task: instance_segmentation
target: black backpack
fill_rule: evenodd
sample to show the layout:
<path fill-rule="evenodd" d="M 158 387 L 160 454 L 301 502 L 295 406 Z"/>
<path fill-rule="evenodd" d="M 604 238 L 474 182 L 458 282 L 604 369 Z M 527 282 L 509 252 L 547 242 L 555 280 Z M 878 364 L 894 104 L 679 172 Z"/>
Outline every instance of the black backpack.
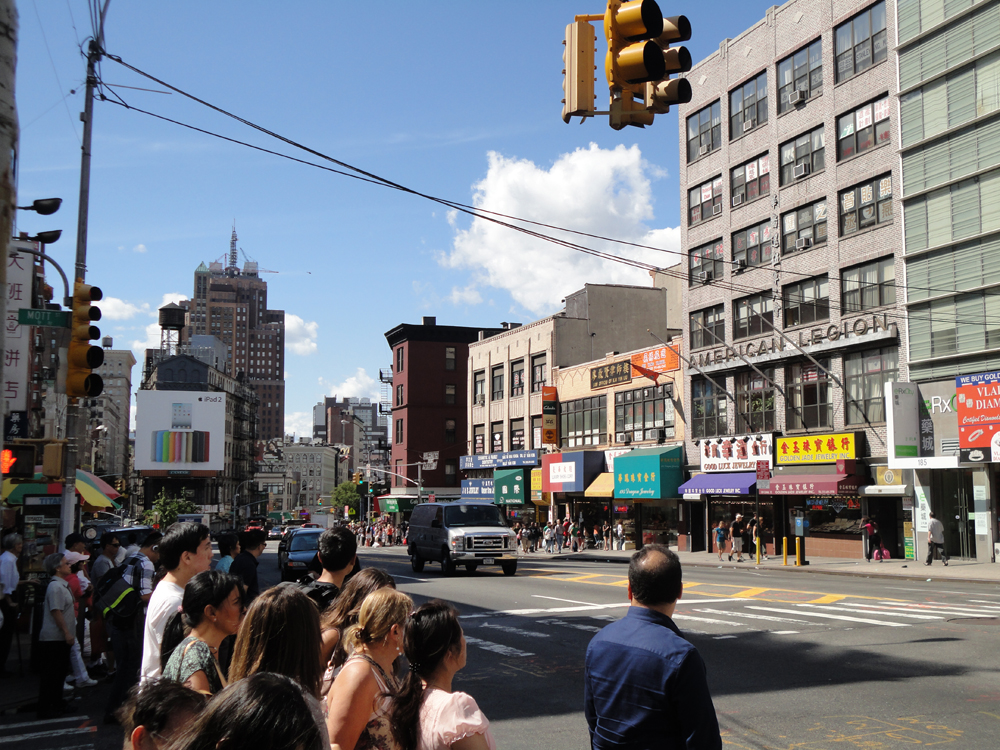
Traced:
<path fill-rule="evenodd" d="M 336 586 L 332 584 L 319 582 L 310 576 L 305 576 L 296 583 L 298 588 L 316 603 L 321 613 L 327 610 L 334 602 L 339 595 L 340 591 Z"/>
<path fill-rule="evenodd" d="M 93 607 L 100 612 L 105 620 L 112 620 L 114 624 L 120 627 L 126 626 L 132 622 L 141 608 L 142 601 L 140 592 L 133 587 L 132 582 L 125 574 L 128 566 L 137 558 L 133 557 L 128 559 L 120 565 L 106 572 L 96 584 Z"/>

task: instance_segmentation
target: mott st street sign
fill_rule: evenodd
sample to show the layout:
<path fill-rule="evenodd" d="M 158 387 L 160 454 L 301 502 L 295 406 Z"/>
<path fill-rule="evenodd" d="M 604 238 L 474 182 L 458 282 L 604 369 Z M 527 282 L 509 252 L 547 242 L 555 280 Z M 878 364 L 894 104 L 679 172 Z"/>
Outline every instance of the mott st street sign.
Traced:
<path fill-rule="evenodd" d="M 30 325 L 46 327 L 56 327 L 69 328 L 69 323 L 70 315 L 69 311 L 44 310 L 25 308 L 18 309 L 18 323 L 22 325 Z"/>

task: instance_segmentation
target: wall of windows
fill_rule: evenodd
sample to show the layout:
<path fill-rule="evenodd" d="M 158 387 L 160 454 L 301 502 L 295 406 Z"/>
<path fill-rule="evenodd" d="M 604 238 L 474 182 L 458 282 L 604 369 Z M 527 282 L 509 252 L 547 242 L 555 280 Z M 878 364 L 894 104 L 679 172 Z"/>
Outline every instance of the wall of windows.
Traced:
<path fill-rule="evenodd" d="M 717 101 L 687 118 L 687 162 L 693 162 L 700 157 L 721 147 L 721 102 Z"/>
<path fill-rule="evenodd" d="M 768 195 L 770 191 L 769 155 L 765 154 L 758 158 L 731 170 L 731 204 L 735 207 L 754 200 L 759 197 Z"/>
<path fill-rule="evenodd" d="M 690 322 L 691 349 L 695 349 L 721 345 L 725 339 L 724 306 L 720 305 L 691 313 Z"/>
<path fill-rule="evenodd" d="M 722 195 L 723 191 L 721 175 L 690 190 L 688 206 L 689 218 L 689 226 L 711 218 L 722 211 Z"/>
<path fill-rule="evenodd" d="M 734 339 L 764 334 L 773 330 L 773 300 L 770 291 L 742 298 L 735 301 L 733 305 L 734 325 Z"/>
<path fill-rule="evenodd" d="M 919 44 L 901 51 L 899 55 L 899 73 L 900 89 L 905 90 L 964 62 L 1000 44 L 1000 5 L 991 5 L 967 15 L 943 31 L 927 44 Z"/>
<path fill-rule="evenodd" d="M 511 397 L 523 395 L 525 382 L 524 359 L 511 362 Z"/>
<path fill-rule="evenodd" d="M 825 170 L 825 138 L 823 125 L 811 131 L 785 143 L 780 146 L 780 184 L 783 186 L 796 181 L 796 167 L 802 167 L 798 172 L 803 176 Z"/>
<path fill-rule="evenodd" d="M 723 243 L 721 239 L 689 251 L 689 286 L 704 282 L 705 278 L 709 281 L 722 279 L 724 272 L 724 256 Z M 703 277 L 702 274 L 710 274 L 712 275 Z"/>
<path fill-rule="evenodd" d="M 974 353 L 1000 348 L 1000 289 L 995 288 L 961 295 L 909 307 L 908 315 L 908 328 L 910 336 L 910 359 L 914 360 Z"/>
<path fill-rule="evenodd" d="M 713 386 L 711 382 L 703 378 L 692 378 L 691 382 L 692 400 L 692 412 L 690 421 L 692 433 L 692 437 L 696 439 L 724 434 L 728 433 L 727 420 L 727 397 Z"/>
<path fill-rule="evenodd" d="M 665 385 L 615 392 L 615 442 L 619 443 L 670 438 L 674 437 L 674 410 L 672 398 L 672 385 Z"/>
<path fill-rule="evenodd" d="M 974 4 L 977 0 L 899 0 L 897 4 L 899 21 L 897 31 L 898 37 L 901 44 L 957 14 Z"/>
<path fill-rule="evenodd" d="M 766 378 L 753 371 L 738 373 L 736 377 L 737 424 L 736 432 L 741 433 L 749 433 L 776 430 L 776 404 L 774 382 L 774 368 L 760 368 Z"/>
<path fill-rule="evenodd" d="M 734 262 L 743 260 L 747 266 L 755 266 L 770 263 L 772 252 L 771 239 L 772 231 L 770 219 L 732 234 L 732 254 Z"/>
<path fill-rule="evenodd" d="M 823 200 L 784 214 L 781 218 L 782 234 L 782 250 L 786 253 L 792 253 L 798 250 L 804 250 L 827 241 L 827 202 Z M 799 240 L 808 240 L 803 243 Z"/>
<path fill-rule="evenodd" d="M 989 169 L 1000 165 L 1000 119 L 994 119 L 949 135 L 943 139 L 905 154 L 903 158 L 904 182 L 904 194 L 908 195 L 964 177 L 978 171 Z M 1000 94 L 1000 79 L 995 84 Z"/>
<path fill-rule="evenodd" d="M 765 71 L 730 93 L 730 104 L 729 108 L 730 118 L 730 139 L 735 139 L 752 130 L 765 124 L 768 118 L 767 101 L 767 72 Z"/>
<path fill-rule="evenodd" d="M 845 314 L 895 304 L 896 296 L 893 257 L 889 257 L 841 271 L 842 313 Z"/>
<path fill-rule="evenodd" d="M 846 80 L 866 70 L 873 65 L 885 60 L 887 56 L 886 17 L 885 1 L 867 9 L 835 29 L 835 50 L 837 70 L 837 82 Z"/>
<path fill-rule="evenodd" d="M 840 233 L 842 237 L 879 224 L 891 222 L 893 218 L 892 203 L 892 175 L 886 175 L 839 193 L 840 217 Z"/>
<path fill-rule="evenodd" d="M 949 292 L 958 292 L 977 287 L 1000 283 L 1000 236 L 995 235 L 981 240 L 976 240 L 918 256 L 907 261 L 907 300 L 912 303 Z"/>
<path fill-rule="evenodd" d="M 546 382 L 546 354 L 532 356 L 531 360 L 532 370 L 532 392 L 541 392 L 542 389 Z"/>
<path fill-rule="evenodd" d="M 828 280 L 827 276 L 819 276 L 784 286 L 783 293 L 784 323 L 785 327 L 791 327 L 808 324 L 829 319 L 829 303 Z"/>
<path fill-rule="evenodd" d="M 1000 230 L 1000 169 L 944 187 L 908 201 L 904 204 L 905 220 L 905 246 L 908 253 L 953 242 L 976 235 Z"/>
<path fill-rule="evenodd" d="M 791 364 L 785 368 L 786 376 L 785 392 L 786 396 L 786 428 L 790 430 L 801 429 L 832 428 L 833 420 L 832 388 L 826 373 L 811 362 Z M 829 371 L 830 359 L 819 360 L 823 368 Z"/>
<path fill-rule="evenodd" d="M 779 62 L 777 67 L 779 100 L 778 113 L 780 114 L 793 108 L 795 104 L 789 103 L 789 97 L 793 91 L 801 92 L 801 98 L 807 99 L 822 92 L 822 39 L 818 39 L 812 43 Z"/>
<path fill-rule="evenodd" d="M 867 422 L 885 422 L 884 383 L 898 379 L 898 347 L 883 348 L 844 355 L 844 368 L 846 395 L 846 425 L 858 425 Z"/>
<path fill-rule="evenodd" d="M 607 443 L 607 395 L 602 395 L 560 403 L 560 446 L 566 448 L 603 445 Z"/>
<path fill-rule="evenodd" d="M 855 110 L 837 118 L 837 159 L 842 160 L 855 156 L 890 141 L 890 102 L 888 94 Z"/>

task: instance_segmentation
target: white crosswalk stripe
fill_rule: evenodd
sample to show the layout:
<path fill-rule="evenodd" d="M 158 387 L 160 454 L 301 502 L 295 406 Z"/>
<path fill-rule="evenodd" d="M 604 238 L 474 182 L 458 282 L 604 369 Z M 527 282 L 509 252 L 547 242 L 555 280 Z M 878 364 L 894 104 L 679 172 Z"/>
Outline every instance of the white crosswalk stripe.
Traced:
<path fill-rule="evenodd" d="M 926 620 L 940 620 L 945 618 L 943 616 L 894 611 L 890 612 L 881 610 L 877 611 L 861 608 L 863 604 L 856 607 L 821 605 L 803 603 L 796 606 L 808 608 L 867 614 L 890 614 L 897 617 Z"/>
<path fill-rule="evenodd" d="M 811 624 L 804 620 L 778 617 L 745 613 L 732 613 L 724 610 L 710 609 L 696 609 L 695 611 L 703 613 L 731 615 L 732 614 L 749 619 L 800 624 Z"/>
<path fill-rule="evenodd" d="M 825 619 L 829 619 L 881 626 L 892 627 L 910 627 L 910 623 L 898 623 L 866 618 L 862 618 L 845 615 L 839 615 L 815 612 L 811 612 L 811 616 Z M 751 606 L 747 609 L 788 614 L 802 614 L 801 610 L 770 607 Z"/>

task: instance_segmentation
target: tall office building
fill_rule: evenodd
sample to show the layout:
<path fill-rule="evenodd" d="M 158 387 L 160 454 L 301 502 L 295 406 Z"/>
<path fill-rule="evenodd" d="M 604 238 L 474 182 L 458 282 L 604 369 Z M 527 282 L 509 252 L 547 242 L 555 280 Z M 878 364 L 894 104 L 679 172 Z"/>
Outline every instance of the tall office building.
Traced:
<path fill-rule="evenodd" d="M 131 413 L 131 376 L 136 360 L 131 350 L 112 350 L 112 338 L 106 337 L 103 342 L 105 348 L 103 364 L 94 371 L 102 377 L 104 385 L 102 394 L 90 401 L 90 425 L 94 432 L 90 435 L 96 444 L 95 456 L 92 462 L 93 468 L 101 474 L 109 475 L 114 479 L 128 476 L 130 471 L 129 450 L 129 429 Z"/>
<path fill-rule="evenodd" d="M 188 305 L 188 320 L 184 340 L 189 341 L 192 336 L 203 335 L 215 336 L 226 346 L 227 358 L 223 371 L 247 384 L 258 396 L 258 440 L 283 439 L 285 394 L 284 377 L 284 311 L 267 309 L 267 282 L 261 279 L 258 263 L 247 260 L 240 268 L 238 264 L 237 236 L 234 228 L 232 233 L 227 266 L 218 261 L 199 265 L 194 274 L 194 293 Z"/>

